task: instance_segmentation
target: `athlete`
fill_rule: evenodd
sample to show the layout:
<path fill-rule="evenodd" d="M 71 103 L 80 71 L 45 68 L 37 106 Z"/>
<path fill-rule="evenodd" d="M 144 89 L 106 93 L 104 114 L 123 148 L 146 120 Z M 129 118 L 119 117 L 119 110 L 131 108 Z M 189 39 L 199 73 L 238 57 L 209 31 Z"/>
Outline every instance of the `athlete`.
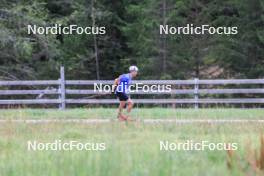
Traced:
<path fill-rule="evenodd" d="M 115 94 L 118 98 L 120 102 L 118 112 L 118 119 L 122 121 L 127 120 L 131 121 L 130 115 L 129 115 L 133 107 L 133 102 L 130 97 L 129 94 L 129 87 L 131 83 L 132 79 L 136 77 L 138 72 L 138 68 L 135 66 L 130 66 L 129 69 L 129 73 L 120 75 L 114 82 Z M 122 111 L 126 106 L 126 102 L 127 104 L 127 116 L 123 115 Z"/>

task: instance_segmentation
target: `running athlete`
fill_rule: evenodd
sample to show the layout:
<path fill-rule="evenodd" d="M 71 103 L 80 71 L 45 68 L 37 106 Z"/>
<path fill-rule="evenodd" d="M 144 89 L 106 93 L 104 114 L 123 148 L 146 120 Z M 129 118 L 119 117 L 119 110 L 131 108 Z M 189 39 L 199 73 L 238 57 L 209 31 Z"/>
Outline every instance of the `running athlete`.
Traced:
<path fill-rule="evenodd" d="M 133 102 L 130 98 L 129 93 L 129 87 L 133 78 L 137 76 L 138 68 L 135 66 L 130 66 L 129 69 L 129 73 L 120 75 L 114 82 L 115 91 L 115 95 L 118 97 L 120 102 L 118 112 L 118 119 L 122 121 L 125 120 L 131 120 L 129 116 L 130 113 L 133 107 Z M 122 114 L 123 109 L 126 107 L 126 102 L 127 104 L 127 113 L 128 115 L 126 116 Z"/>

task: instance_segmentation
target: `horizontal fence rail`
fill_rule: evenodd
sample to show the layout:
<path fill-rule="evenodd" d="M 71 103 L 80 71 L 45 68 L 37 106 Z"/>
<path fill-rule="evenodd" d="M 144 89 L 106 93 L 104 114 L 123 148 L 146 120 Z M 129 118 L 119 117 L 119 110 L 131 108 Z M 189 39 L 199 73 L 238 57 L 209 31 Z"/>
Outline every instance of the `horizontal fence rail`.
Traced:
<path fill-rule="evenodd" d="M 139 80 L 141 81 L 137 80 L 132 83 L 140 83 L 146 85 L 156 84 L 157 85 L 167 84 L 174 85 L 191 85 L 198 84 L 203 85 L 201 84 L 209 85 L 207 84 L 214 85 L 220 85 L 235 84 L 233 85 L 240 84 L 264 84 L 264 79 L 232 79 L 228 80 L 198 80 L 198 82 L 195 82 L 195 80 Z M 104 80 L 98 81 L 88 80 L 90 81 L 82 80 L 72 80 L 68 81 L 65 81 L 66 85 L 93 85 L 96 83 L 109 84 L 113 84 L 113 81 L 111 80 Z"/>
<path fill-rule="evenodd" d="M 197 93 L 202 94 L 264 94 L 264 89 L 201 89 L 197 91 Z M 55 94 L 60 94 L 59 89 L 55 89 L 53 90 L 0 90 L 0 95 L 31 95 L 46 94 L 50 95 Z M 195 94 L 195 89 L 183 90 L 177 89 L 173 89 L 169 92 L 145 92 L 141 90 L 140 90 L 136 92 L 132 92 L 129 94 L 138 95 L 163 95 L 161 94 L 170 95 L 181 95 L 188 94 L 192 95 Z M 108 95 L 112 94 L 112 93 L 105 91 L 105 92 L 90 90 L 65 89 L 65 93 L 69 95 Z"/>
<path fill-rule="evenodd" d="M 59 81 L 57 80 L 43 80 L 41 81 L 0 81 L 0 86 L 24 86 L 22 85 L 27 86 L 42 85 L 58 85 L 59 83 Z"/>
<path fill-rule="evenodd" d="M 240 104 L 242 100 L 244 104 L 245 103 L 264 103 L 264 97 L 263 99 L 259 98 L 255 98 L 249 99 L 251 98 L 245 99 L 241 99 L 237 98 L 239 99 L 201 99 L 197 100 L 193 99 L 134 99 L 133 101 L 134 103 L 149 104 L 176 104 L 174 103 L 183 104 L 188 104 L 198 103 L 205 104 L 203 103 L 210 104 L 223 103 L 227 103 Z M 118 100 L 112 99 L 69 99 L 65 101 L 69 104 L 114 104 L 119 103 Z"/>
<path fill-rule="evenodd" d="M 163 85 L 167 84 L 172 85 L 191 85 L 198 84 L 203 85 L 201 84 L 208 85 L 230 85 L 235 84 L 233 85 L 239 84 L 237 85 L 244 84 L 264 84 L 264 79 L 234 79 L 232 80 L 198 80 L 196 83 L 195 80 L 137 80 L 133 81 L 133 84 L 142 83 L 140 84 L 149 85 L 153 85 L 151 84 L 159 85 Z M 60 80 L 50 80 L 32 81 L 26 80 L 28 81 L 0 81 L 0 86 L 19 86 L 26 85 L 24 86 L 41 85 L 56 85 L 60 84 Z M 113 84 L 113 80 L 66 80 L 65 83 L 67 85 L 85 85 L 104 84 L 109 84 L 107 85 Z"/>
<path fill-rule="evenodd" d="M 0 105 L 33 104 L 54 104 L 59 105 L 60 109 L 65 109 L 67 104 L 116 104 L 120 102 L 115 98 L 109 99 L 109 95 L 114 94 L 110 91 L 104 91 L 94 90 L 95 86 L 100 84 L 105 85 L 112 85 L 114 80 L 65 80 L 63 67 L 61 67 L 60 73 L 60 77 L 58 80 L 16 81 L 0 81 Z M 215 104 L 219 103 L 230 104 L 264 104 L 264 98 L 257 97 L 255 98 L 200 98 L 200 96 L 209 95 L 219 95 L 223 94 L 230 95 L 234 94 L 253 95 L 257 94 L 260 95 L 264 94 L 264 79 L 250 79 L 208 80 L 200 80 L 196 78 L 192 80 L 137 80 L 133 81 L 133 84 L 149 85 L 167 85 L 189 87 L 187 88 L 173 88 L 169 91 L 159 92 L 145 92 L 142 90 L 135 92 L 131 92 L 132 95 L 164 95 L 169 96 L 172 98 L 138 99 L 134 99 L 133 102 L 140 104 L 194 104 L 197 109 L 199 104 Z M 212 87 L 215 85 L 225 86 L 226 85 L 250 85 L 251 88 L 201 88 L 203 85 Z M 12 99 L 12 96 L 16 96 L 19 95 L 29 95 L 36 97 L 33 99 Z M 81 96 L 88 95 L 91 97 L 85 98 L 68 98 L 67 95 L 77 95 Z M 194 98 L 173 98 L 174 95 L 188 95 Z M 43 98 L 45 95 L 50 95 L 54 98 Z M 81 87 L 86 86 L 90 87 L 88 90 Z M 45 89 L 35 88 L 40 86 Z M 26 87 L 30 90 L 21 89 Z M 79 90 L 75 87 L 80 86 Z M 10 98 L 1 98 L 7 96 Z M 15 87 L 20 86 L 19 89 Z M 68 88 L 74 86 L 75 88 Z"/>
<path fill-rule="evenodd" d="M 133 99 L 134 103 L 149 104 L 194 104 L 192 103 L 208 104 L 227 103 L 227 104 L 231 103 L 234 104 L 249 103 L 260 104 L 264 103 L 264 98 L 244 98 L 242 99 L 239 98 L 235 99 L 201 99 L 197 100 L 193 99 Z M 5 105 L 7 104 L 11 105 L 20 104 L 59 104 L 62 102 L 58 99 L 30 99 L 24 100 L 26 99 L 22 100 L 1 100 L 0 103 L 1 105 Z M 119 103 L 119 101 L 115 99 L 66 99 L 66 104 L 115 104 Z"/>
<path fill-rule="evenodd" d="M 264 93 L 264 89 L 201 89 L 197 91 L 200 94 L 262 94 Z M 132 92 L 129 94 L 136 94 L 140 95 L 142 94 L 147 95 L 147 94 L 151 95 L 155 94 L 156 95 L 160 95 L 164 94 L 171 95 L 193 94 L 195 94 L 195 89 L 184 90 L 176 89 L 172 89 L 171 91 L 167 92 L 145 92 L 141 90 L 140 90 L 136 92 Z M 66 93 L 69 94 L 80 94 L 92 95 L 94 94 L 103 95 L 112 94 L 108 92 L 107 91 L 103 92 L 91 90 L 80 90 L 66 89 Z"/>
<path fill-rule="evenodd" d="M 58 90 L 56 89 L 54 90 L 0 90 L 0 95 L 32 95 L 36 94 L 34 95 L 45 94 L 59 94 Z"/>

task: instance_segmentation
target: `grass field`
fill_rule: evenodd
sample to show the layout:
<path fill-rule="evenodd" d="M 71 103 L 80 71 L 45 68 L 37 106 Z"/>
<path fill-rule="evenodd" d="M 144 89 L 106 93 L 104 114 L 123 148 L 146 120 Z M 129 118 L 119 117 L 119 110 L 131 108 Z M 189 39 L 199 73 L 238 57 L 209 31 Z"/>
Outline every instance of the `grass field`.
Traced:
<path fill-rule="evenodd" d="M 133 110 L 132 115 L 134 118 L 147 119 L 166 119 L 170 118 L 185 119 L 264 119 L 264 109 L 201 109 L 197 110 L 191 109 L 179 109 L 163 108 L 159 108 L 143 109 L 145 108 L 137 109 L 137 108 Z M 56 109 L 32 109 L 0 110 L 0 119 L 93 119 L 97 118 L 104 119 L 115 119 L 117 114 L 117 109 L 107 108 L 92 108 L 90 109 L 70 109 L 63 111 L 59 111 Z"/>
<path fill-rule="evenodd" d="M 30 124 L 8 122 L 0 124 L 0 176 L 19 176 L 23 175 L 46 176 L 72 175 L 85 176 L 110 176 L 114 175 L 121 176 L 146 176 L 197 175 L 263 175 L 262 166 L 264 167 L 264 146 L 263 149 L 263 157 L 260 153 L 260 138 L 264 129 L 264 125 L 255 123 L 241 124 L 188 124 L 184 125 L 166 124 L 154 124 L 113 122 L 106 124 L 66 124 L 62 123 Z M 156 108 L 152 109 L 137 109 L 133 112 L 133 116 L 139 118 L 166 118 L 189 119 L 264 119 L 264 110 L 258 109 L 249 110 L 229 109 L 205 109 L 201 110 L 183 109 L 179 110 L 175 109 L 163 109 Z M 19 110 L 0 110 L 0 119 L 70 119 L 74 118 L 78 119 L 91 118 L 115 118 L 116 114 L 116 109 L 81 109 L 67 110 L 62 112 L 55 110 Z M 76 150 L 68 151 L 28 151 L 27 144 L 28 140 L 32 141 L 35 140 L 39 142 L 53 142 L 56 140 L 86 142 L 102 142 L 106 144 L 106 151 L 80 151 Z M 188 140 L 192 140 L 196 142 L 205 141 L 209 141 L 215 143 L 223 142 L 228 143 L 238 143 L 238 150 L 232 153 L 225 151 L 212 151 L 208 150 L 200 151 L 160 151 L 160 141 L 167 141 L 172 142 L 184 142 Z"/>

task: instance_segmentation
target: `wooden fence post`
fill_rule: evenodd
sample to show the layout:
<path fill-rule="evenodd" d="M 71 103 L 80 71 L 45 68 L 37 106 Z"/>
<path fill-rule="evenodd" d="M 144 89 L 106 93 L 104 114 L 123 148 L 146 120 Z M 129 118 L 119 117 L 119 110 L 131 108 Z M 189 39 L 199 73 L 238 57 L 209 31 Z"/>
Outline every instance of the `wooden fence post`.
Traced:
<path fill-rule="evenodd" d="M 194 88 L 194 100 L 195 98 L 194 108 L 197 109 L 199 108 L 199 102 L 198 104 L 199 96 L 199 84 L 198 83 L 199 79 L 197 78 L 195 78 L 194 81 L 195 81 Z"/>
<path fill-rule="evenodd" d="M 65 75 L 64 68 L 62 65 L 60 68 L 60 77 L 59 81 L 60 83 L 60 87 L 59 85 L 60 89 L 59 88 L 60 92 L 60 98 L 59 96 L 60 100 L 60 104 L 59 109 L 64 110 L 66 108 L 65 95 Z"/>

